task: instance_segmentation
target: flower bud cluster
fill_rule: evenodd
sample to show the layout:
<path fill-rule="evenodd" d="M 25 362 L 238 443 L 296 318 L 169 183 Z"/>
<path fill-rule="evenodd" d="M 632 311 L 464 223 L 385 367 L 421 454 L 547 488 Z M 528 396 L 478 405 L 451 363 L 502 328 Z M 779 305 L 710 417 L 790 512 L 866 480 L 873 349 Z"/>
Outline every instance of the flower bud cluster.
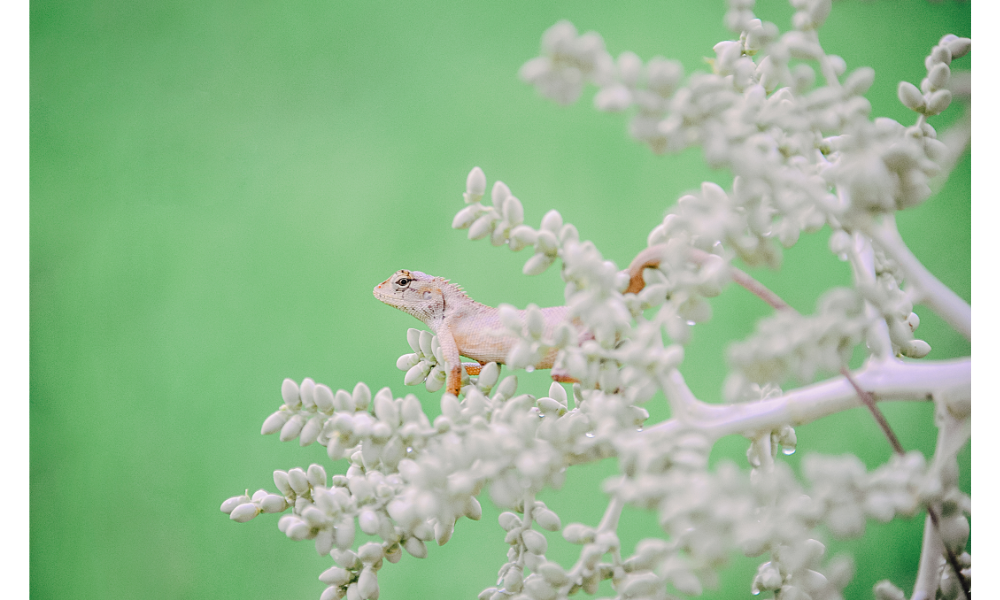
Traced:
<path fill-rule="evenodd" d="M 603 39 L 595 31 L 579 35 L 575 27 L 567 21 L 560 21 L 544 32 L 542 39 L 542 55 L 528 62 L 521 67 L 519 74 L 522 80 L 536 87 L 540 94 L 560 104 L 569 105 L 576 101 L 586 83 L 603 84 L 612 80 L 616 66 L 605 48 Z"/>
<path fill-rule="evenodd" d="M 941 485 L 927 475 L 924 457 L 915 451 L 902 456 L 894 455 L 888 463 L 869 473 L 858 457 L 849 454 L 835 457 L 810 454 L 803 459 L 803 474 L 811 484 L 817 520 L 823 521 L 833 535 L 840 538 L 860 536 L 864 532 L 866 517 L 886 523 L 897 516 L 911 517 L 922 509 L 927 500 L 940 493 Z"/>
<path fill-rule="evenodd" d="M 877 308 L 886 322 L 894 355 L 918 359 L 927 355 L 932 348 L 926 341 L 914 338 L 914 334 L 921 321 L 914 311 L 910 294 L 902 290 L 903 276 L 896 263 L 876 248 L 874 255 L 875 285 L 858 284 L 857 288 L 871 304 Z"/>
<path fill-rule="evenodd" d="M 447 379 L 446 362 L 443 357 L 437 338 L 429 332 L 410 327 L 407 333 L 407 340 L 413 352 L 399 357 L 396 363 L 397 368 L 406 372 L 404 379 L 404 384 L 409 386 L 418 385 L 423 382 L 428 392 L 436 392 L 443 386 Z"/>
<path fill-rule="evenodd" d="M 971 48 L 971 39 L 948 34 L 942 37 L 938 45 L 934 46 L 925 60 L 927 75 L 922 81 L 919 89 L 911 83 L 901 80 L 897 90 L 900 101 L 909 109 L 925 117 L 940 114 L 951 103 L 952 93 L 948 88 L 951 72 L 950 65 L 952 60 L 963 57 Z"/>
<path fill-rule="evenodd" d="M 829 14 L 830 0 L 796 0 L 795 29 L 780 36 L 775 25 L 752 17 L 752 2 L 733 0 L 726 21 L 740 33 L 740 40 L 721 42 L 714 47 L 713 73 L 694 73 L 685 86 L 680 83 L 682 66 L 658 57 L 646 63 L 628 51 L 614 61 L 605 53 L 606 75 L 592 79 L 600 88 L 594 100 L 600 110 L 617 111 L 637 107 L 630 125 L 631 135 L 658 152 L 678 152 L 692 145 L 700 145 L 710 166 L 730 169 L 736 177 L 732 199 L 692 219 L 703 246 L 722 242 L 750 264 L 776 264 L 781 255 L 762 241 L 772 237 L 788 248 L 796 242 L 801 231 L 814 232 L 824 225 L 851 221 L 850 208 L 866 212 L 902 209 L 922 203 L 931 193 L 926 181 L 950 166 L 947 148 L 923 119 L 947 107 L 950 60 L 968 52 L 970 40 L 947 35 L 927 58 L 928 75 L 919 90 L 910 84 L 901 85 L 900 97 L 922 115 L 920 123 L 908 129 L 889 119 L 868 120 L 872 105 L 863 96 L 874 80 L 874 71 L 866 66 L 849 73 L 842 58 L 824 53 L 815 32 Z M 815 75 L 811 62 L 823 72 L 826 85 L 814 89 Z M 541 272 L 550 260 L 535 256 L 531 272 Z M 576 31 L 562 22 L 552 30 Z M 544 59 L 533 59 L 524 68 L 539 64 Z M 840 198 L 830 193 L 837 188 Z"/>
<path fill-rule="evenodd" d="M 729 345 L 728 357 L 732 370 L 725 383 L 725 395 L 728 401 L 745 400 L 750 392 L 748 384 L 782 383 L 791 376 L 803 383 L 811 382 L 818 371 L 837 372 L 849 359 L 854 347 L 863 341 L 870 323 L 865 313 L 863 299 L 856 290 L 845 288 L 834 288 L 823 295 L 818 301 L 816 315 L 804 316 L 790 310 L 783 310 L 759 321 L 755 333 L 746 340 Z"/>
<path fill-rule="evenodd" d="M 854 565 L 849 556 L 844 555 L 835 557 L 824 566 L 821 561 L 827 549 L 822 542 L 811 538 L 806 538 L 792 543 L 779 545 L 772 552 L 772 558 L 760 565 L 751 586 L 751 593 L 756 596 L 763 591 L 773 591 L 776 598 L 813 598 L 817 600 L 843 600 L 842 591 L 854 576 Z"/>
<path fill-rule="evenodd" d="M 560 595 L 560 589 L 570 583 L 570 578 L 560 565 L 546 560 L 545 555 L 548 548 L 548 540 L 533 526 L 552 532 L 562 529 L 560 518 L 542 502 L 532 498 L 522 502 L 511 511 L 501 513 L 499 523 L 506 533 L 505 541 L 511 546 L 507 555 L 508 562 L 499 569 L 497 585 L 487 588 L 480 593 L 479 598 L 498 600 L 511 597 L 525 597 L 534 600 L 553 599 Z"/>

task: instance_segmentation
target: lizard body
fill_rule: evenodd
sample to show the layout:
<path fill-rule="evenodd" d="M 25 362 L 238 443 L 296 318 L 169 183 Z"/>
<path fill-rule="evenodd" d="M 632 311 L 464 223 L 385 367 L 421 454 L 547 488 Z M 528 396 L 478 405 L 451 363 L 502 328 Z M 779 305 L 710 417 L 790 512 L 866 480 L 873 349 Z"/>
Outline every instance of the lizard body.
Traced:
<path fill-rule="evenodd" d="M 497 309 L 477 302 L 468 297 L 460 287 L 443 278 L 431 276 L 418 271 L 400 270 L 374 288 L 373 293 L 377 299 L 414 317 L 426 324 L 437 337 L 448 366 L 447 392 L 458 395 L 461 385 L 461 371 L 464 367 L 471 375 L 478 374 L 480 366 L 492 362 L 504 365 L 508 353 L 518 341 L 515 337 L 506 334 Z M 544 336 L 552 337 L 558 325 L 568 320 L 568 306 L 540 308 L 544 321 Z M 552 368 L 558 351 L 553 347 L 533 367 L 540 369 Z M 580 343 L 592 336 L 578 327 Z M 478 362 L 460 364 L 460 356 L 465 356 Z M 525 311 L 520 311 L 522 318 Z"/>
<path fill-rule="evenodd" d="M 497 309 L 477 302 L 468 297 L 460 287 L 443 278 L 431 276 L 417 271 L 400 270 L 373 289 L 374 296 L 381 301 L 421 320 L 435 333 L 448 366 L 447 391 L 458 396 L 461 385 L 461 372 L 463 368 L 471 375 L 478 374 L 481 366 L 491 362 L 504 364 L 509 353 L 518 340 L 506 334 Z M 668 251 L 668 244 L 662 243 L 647 248 L 639 253 L 624 272 L 630 278 L 624 293 L 638 294 L 645 286 L 643 269 L 659 267 Z M 544 319 L 544 336 L 550 340 L 559 324 L 569 321 L 578 331 L 578 344 L 594 337 L 578 321 L 569 319 L 569 309 L 565 305 L 540 309 Z M 729 276 L 736 282 L 778 309 L 787 309 L 787 305 L 768 289 L 738 268 L 727 266 Z M 551 369 L 559 350 L 552 348 L 533 366 L 538 369 Z M 715 257 L 700 250 L 689 248 L 689 261 L 700 265 Z M 553 374 L 553 380 L 570 382 L 575 380 L 563 374 Z M 460 363 L 460 355 L 473 359 L 476 363 Z M 523 320 L 525 311 L 518 311 Z"/>

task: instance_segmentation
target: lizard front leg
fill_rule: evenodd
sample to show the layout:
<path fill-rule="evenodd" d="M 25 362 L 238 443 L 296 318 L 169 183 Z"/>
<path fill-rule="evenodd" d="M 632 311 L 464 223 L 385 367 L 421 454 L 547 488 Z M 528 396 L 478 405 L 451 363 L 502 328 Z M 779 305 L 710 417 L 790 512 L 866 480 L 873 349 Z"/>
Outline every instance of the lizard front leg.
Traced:
<path fill-rule="evenodd" d="M 437 331 L 437 338 L 443 355 L 447 363 L 448 370 L 446 388 L 446 392 L 457 396 L 461 389 L 461 379 L 463 366 L 459 359 L 460 355 L 459 350 L 452 333 L 446 321 L 442 327 Z"/>

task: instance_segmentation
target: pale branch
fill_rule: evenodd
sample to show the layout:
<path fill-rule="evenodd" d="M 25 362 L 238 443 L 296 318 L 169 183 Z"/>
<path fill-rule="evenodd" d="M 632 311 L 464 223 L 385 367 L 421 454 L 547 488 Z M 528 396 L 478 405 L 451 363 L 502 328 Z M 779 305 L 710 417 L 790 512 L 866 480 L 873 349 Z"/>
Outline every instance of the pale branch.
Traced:
<path fill-rule="evenodd" d="M 704 403 L 692 397 L 688 402 L 697 403 L 697 413 L 687 420 L 671 419 L 648 428 L 644 432 L 675 432 L 696 427 L 714 439 L 730 435 L 776 428 L 786 424 L 805 424 L 829 415 L 864 405 L 849 382 L 840 376 L 787 392 L 781 396 L 750 402 L 721 405 Z M 873 393 L 879 401 L 891 400 L 928 401 L 934 393 L 968 386 L 971 379 L 971 358 L 913 363 L 894 360 L 872 362 L 853 374 L 859 385 Z M 682 397 L 690 392 L 679 372 L 675 371 L 663 380 L 666 395 L 676 394 Z"/>
<path fill-rule="evenodd" d="M 940 558 L 944 552 L 944 545 L 929 512 L 925 521 L 918 573 L 911 600 L 929 600 L 935 597 L 940 582 Z"/>
<path fill-rule="evenodd" d="M 961 572 L 961 567 L 951 549 L 944 544 L 941 538 L 939 518 L 935 507 L 928 505 L 928 514 L 925 522 L 924 535 L 916 582 L 911 600 L 928 600 L 935 597 L 940 584 L 940 556 L 945 555 L 967 598 L 971 600 L 971 594 L 969 582 Z M 943 461 L 953 461 L 957 453 L 967 442 L 970 435 L 969 418 L 958 420 L 952 417 L 945 408 L 942 412 L 939 408 L 939 427 L 933 463 L 931 468 L 940 472 Z"/>
<path fill-rule="evenodd" d="M 912 253 L 902 239 L 896 227 L 894 216 L 884 215 L 880 224 L 868 220 L 860 224 L 861 228 L 882 250 L 886 255 L 894 260 L 903 272 L 907 281 L 916 288 L 915 302 L 923 303 L 932 309 L 965 338 L 971 342 L 971 307 L 966 301 L 935 277 Z"/>

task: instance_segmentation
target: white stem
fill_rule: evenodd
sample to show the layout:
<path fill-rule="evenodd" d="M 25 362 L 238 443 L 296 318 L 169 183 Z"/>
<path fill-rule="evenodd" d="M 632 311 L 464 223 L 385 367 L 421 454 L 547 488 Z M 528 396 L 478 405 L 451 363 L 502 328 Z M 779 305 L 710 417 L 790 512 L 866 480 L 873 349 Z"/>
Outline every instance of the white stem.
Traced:
<path fill-rule="evenodd" d="M 927 600 L 935 597 L 940 584 L 941 562 L 946 550 L 929 514 L 925 522 L 924 534 L 917 578 L 911 600 Z M 957 419 L 944 407 L 939 406 L 938 419 L 939 428 L 934 457 L 930 470 L 931 476 L 940 477 L 941 471 L 950 463 L 954 463 L 957 453 L 967 442 L 970 436 L 969 418 Z M 935 503 L 930 506 L 940 514 L 940 504 Z M 944 569 L 951 569 L 951 565 L 946 565 Z"/>
<path fill-rule="evenodd" d="M 668 400 L 671 410 L 671 419 L 687 423 L 714 418 L 719 414 L 719 407 L 708 404 L 698 400 L 688 386 L 679 370 L 673 368 L 667 375 L 660 377 L 660 386 Z"/>
<path fill-rule="evenodd" d="M 856 285 L 861 284 L 874 287 L 876 283 L 876 276 L 874 264 L 874 252 L 869 239 L 861 233 L 855 233 L 854 240 L 849 256 Z M 881 312 L 870 302 L 865 300 L 866 314 L 872 321 L 868 344 L 874 355 L 880 359 L 888 359 L 892 357 L 892 345 L 887 324 Z"/>
<path fill-rule="evenodd" d="M 843 377 L 835 378 L 791 391 L 779 397 L 752 402 L 723 405 L 710 405 L 699 402 L 699 414 L 687 422 L 671 419 L 646 429 L 643 433 L 674 433 L 694 426 L 716 439 L 729 435 L 777 428 L 785 424 L 804 424 L 826 416 L 864 405 L 850 383 Z M 967 387 L 971 381 L 971 358 L 965 358 L 947 361 L 922 361 L 918 363 L 895 361 L 873 361 L 852 375 L 862 388 L 874 394 L 878 400 L 929 400 L 932 393 Z"/>
<path fill-rule="evenodd" d="M 918 574 L 911 600 L 929 600 L 935 598 L 940 579 L 941 559 L 944 549 L 943 544 L 934 527 L 929 514 L 925 519 L 924 532 Z"/>
<path fill-rule="evenodd" d="M 912 253 L 902 239 L 895 225 L 895 220 L 889 215 L 885 215 L 880 225 L 870 221 L 861 224 L 862 230 L 873 239 L 886 254 L 895 261 L 903 272 L 907 281 L 917 289 L 918 295 L 914 300 L 927 305 L 967 339 L 971 341 L 971 309 L 970 305 L 928 271 Z"/>

